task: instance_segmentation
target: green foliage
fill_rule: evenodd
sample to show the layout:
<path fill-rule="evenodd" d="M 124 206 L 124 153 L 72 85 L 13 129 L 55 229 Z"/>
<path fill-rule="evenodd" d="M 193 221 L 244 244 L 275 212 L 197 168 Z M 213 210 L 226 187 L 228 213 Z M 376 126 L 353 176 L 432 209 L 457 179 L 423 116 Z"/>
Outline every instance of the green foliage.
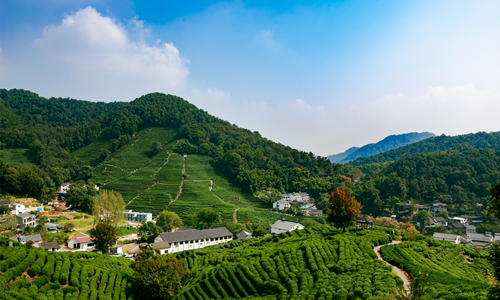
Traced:
<path fill-rule="evenodd" d="M 161 233 L 163 232 L 161 228 L 156 224 L 152 222 L 146 222 L 148 223 L 144 223 L 139 227 L 138 232 L 138 236 L 140 237 L 140 241 L 142 242 L 153 243 L 155 238 Z"/>
<path fill-rule="evenodd" d="M 178 260 L 172 257 L 155 256 L 151 250 L 145 250 L 137 256 L 131 266 L 134 270 L 134 288 L 135 294 L 139 297 L 146 295 L 151 299 L 172 299 L 176 295 L 178 291 L 182 289 L 184 283 L 191 273 L 185 271 L 182 260 Z"/>
<path fill-rule="evenodd" d="M 422 274 L 429 274 L 429 277 L 427 297 L 434 299 L 447 299 L 454 297 L 458 294 L 466 295 L 471 299 L 485 299 L 488 285 L 487 280 L 487 272 L 492 270 L 491 264 L 485 259 L 485 253 L 479 252 L 473 248 L 455 245 L 449 242 L 429 239 L 423 239 L 413 242 L 407 242 L 396 245 L 385 246 L 381 248 L 381 253 L 384 259 L 404 270 L 413 278 L 415 278 Z"/>
<path fill-rule="evenodd" d="M 480 133 L 455 136 L 448 136 L 444 135 L 433 137 L 402 147 L 391 150 L 375 155 L 369 157 L 359 158 L 349 163 L 350 165 L 361 168 L 362 172 L 369 172 L 377 170 L 384 166 L 383 163 L 413 156 L 434 152 L 455 150 L 461 152 L 474 149 L 480 149 L 489 148 L 497 150 L 500 150 L 500 132 L 494 132 L 490 133 L 482 132 L 478 132 Z"/>
<path fill-rule="evenodd" d="M 162 229 L 162 232 L 170 232 L 170 231 L 183 225 L 182 221 L 176 213 L 167 211 L 164 211 L 158 216 L 156 224 Z"/>
<path fill-rule="evenodd" d="M 112 223 L 105 221 L 100 221 L 95 227 L 90 230 L 90 235 L 93 239 L 95 246 L 95 248 L 103 253 L 107 253 L 108 249 L 112 246 L 116 244 L 117 238 L 116 231 L 116 227 Z"/>
<path fill-rule="evenodd" d="M 492 188 L 490 192 L 491 198 L 491 203 L 489 208 L 488 213 L 493 215 L 497 218 L 500 219 L 500 182 L 499 182 Z"/>

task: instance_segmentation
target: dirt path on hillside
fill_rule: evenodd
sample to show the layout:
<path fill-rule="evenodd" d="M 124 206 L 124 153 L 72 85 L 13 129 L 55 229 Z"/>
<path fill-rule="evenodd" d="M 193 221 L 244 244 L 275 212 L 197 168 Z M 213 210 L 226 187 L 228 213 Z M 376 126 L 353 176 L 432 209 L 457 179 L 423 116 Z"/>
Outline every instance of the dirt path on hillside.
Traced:
<path fill-rule="evenodd" d="M 166 160 L 165 162 L 157 171 L 152 177 L 155 178 L 156 176 L 161 170 L 169 161 L 170 157 L 171 157 L 172 153 L 169 153 L 169 155 Z"/>
<path fill-rule="evenodd" d="M 233 215 L 233 219 L 234 223 L 235 223 L 239 222 L 237 220 L 237 211 L 240 209 L 238 208 L 234 211 Z"/>
<path fill-rule="evenodd" d="M 388 265 L 392 266 L 392 267 L 398 276 L 403 280 L 404 284 L 404 289 L 408 292 L 409 292 L 410 282 L 411 282 L 407 274 L 403 271 L 397 267 L 389 263 L 382 258 L 379 252 L 380 248 L 386 245 L 398 244 L 402 242 L 399 241 L 392 241 L 391 243 L 377 246 L 374 248 L 374 252 L 375 252 L 378 258 L 378 259 L 383 261 Z"/>
<path fill-rule="evenodd" d="M 140 193 L 127 203 L 128 206 L 130 204 L 144 192 L 155 186 L 157 183 L 158 182 L 154 182 L 153 184 L 146 189 Z"/>

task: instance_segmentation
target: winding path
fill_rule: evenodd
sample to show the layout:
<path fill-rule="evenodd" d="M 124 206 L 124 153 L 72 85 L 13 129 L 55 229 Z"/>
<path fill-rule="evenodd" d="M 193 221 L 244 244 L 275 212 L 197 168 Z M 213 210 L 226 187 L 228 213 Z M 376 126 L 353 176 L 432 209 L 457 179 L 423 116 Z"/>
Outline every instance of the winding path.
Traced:
<path fill-rule="evenodd" d="M 237 220 L 237 211 L 240 209 L 238 208 L 234 211 L 233 215 L 233 219 L 234 223 L 235 223 L 239 222 Z"/>
<path fill-rule="evenodd" d="M 402 270 L 395 266 L 394 266 L 386 261 L 382 258 L 379 252 L 380 248 L 386 245 L 397 244 L 402 243 L 399 241 L 392 241 L 391 243 L 377 246 L 374 248 L 374 252 L 375 252 L 378 258 L 378 259 L 383 261 L 388 265 L 392 266 L 392 267 L 398 276 L 403 280 L 404 284 L 404 288 L 408 293 L 409 291 L 410 281 L 408 277 Z"/>

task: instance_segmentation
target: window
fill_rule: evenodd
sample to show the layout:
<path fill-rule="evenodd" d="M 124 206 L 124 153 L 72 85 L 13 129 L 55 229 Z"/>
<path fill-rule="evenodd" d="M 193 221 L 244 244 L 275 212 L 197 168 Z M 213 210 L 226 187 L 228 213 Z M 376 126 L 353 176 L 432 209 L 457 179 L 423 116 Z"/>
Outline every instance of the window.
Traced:
<path fill-rule="evenodd" d="M 178 244 L 183 245 L 183 242 L 182 241 Z"/>

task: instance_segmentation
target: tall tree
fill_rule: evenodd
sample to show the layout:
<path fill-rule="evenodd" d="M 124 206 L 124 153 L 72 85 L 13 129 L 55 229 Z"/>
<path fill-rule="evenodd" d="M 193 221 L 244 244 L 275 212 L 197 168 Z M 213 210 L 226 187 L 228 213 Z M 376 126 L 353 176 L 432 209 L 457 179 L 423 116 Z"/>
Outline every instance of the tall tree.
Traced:
<path fill-rule="evenodd" d="M 156 224 L 152 222 L 146 222 L 148 223 L 143 223 L 143 225 L 138 228 L 138 234 L 140 237 L 140 241 L 142 242 L 153 243 L 155 238 L 162 232 L 161 228 Z"/>
<path fill-rule="evenodd" d="M 221 223 L 222 218 L 221 217 L 221 213 L 217 211 L 206 208 L 204 208 L 196 213 L 195 224 L 197 228 L 211 228 L 214 224 Z"/>
<path fill-rule="evenodd" d="M 500 183 L 497 183 L 490 191 L 491 199 L 491 203 L 488 212 L 489 214 L 493 214 L 496 218 L 500 219 Z"/>
<path fill-rule="evenodd" d="M 423 230 L 425 227 L 426 223 L 430 223 L 431 219 L 432 221 L 432 216 L 428 211 L 424 210 L 419 210 L 414 216 L 413 214 L 413 218 L 414 222 L 418 222 L 420 224 L 419 227 L 420 231 L 423 232 Z"/>
<path fill-rule="evenodd" d="M 179 216 L 174 212 L 166 211 L 164 211 L 158 216 L 156 225 L 160 227 L 163 232 L 168 232 L 175 228 L 177 228 L 183 225 L 183 223 Z"/>
<path fill-rule="evenodd" d="M 124 217 L 123 211 L 124 211 L 126 205 L 121 194 L 115 191 L 109 190 L 100 190 L 98 194 L 94 197 L 93 201 L 92 210 L 94 216 L 95 222 L 100 222 L 102 221 L 110 223 L 116 226 L 123 221 Z"/>
<path fill-rule="evenodd" d="M 140 253 L 136 256 L 134 262 L 130 265 L 134 271 L 134 290 L 139 299 L 147 295 L 148 299 L 161 300 L 173 299 L 177 292 L 181 290 L 187 278 L 191 276 L 190 272 L 185 271 L 182 260 L 178 260 L 170 256 L 166 257 L 162 256 L 155 256 L 153 251 L 147 249 Z"/>
<path fill-rule="evenodd" d="M 112 246 L 115 245 L 118 238 L 116 234 L 116 228 L 111 222 L 107 221 L 100 221 L 95 227 L 90 230 L 90 235 L 93 239 L 95 246 L 95 248 L 103 253 L 107 253 L 108 249 Z"/>
<path fill-rule="evenodd" d="M 342 227 L 345 233 L 345 227 L 350 225 L 353 221 L 356 216 L 360 214 L 361 210 L 361 205 L 355 198 L 349 188 L 341 186 L 329 195 L 328 211 L 327 212 L 329 221 L 335 224 L 336 227 Z"/>

